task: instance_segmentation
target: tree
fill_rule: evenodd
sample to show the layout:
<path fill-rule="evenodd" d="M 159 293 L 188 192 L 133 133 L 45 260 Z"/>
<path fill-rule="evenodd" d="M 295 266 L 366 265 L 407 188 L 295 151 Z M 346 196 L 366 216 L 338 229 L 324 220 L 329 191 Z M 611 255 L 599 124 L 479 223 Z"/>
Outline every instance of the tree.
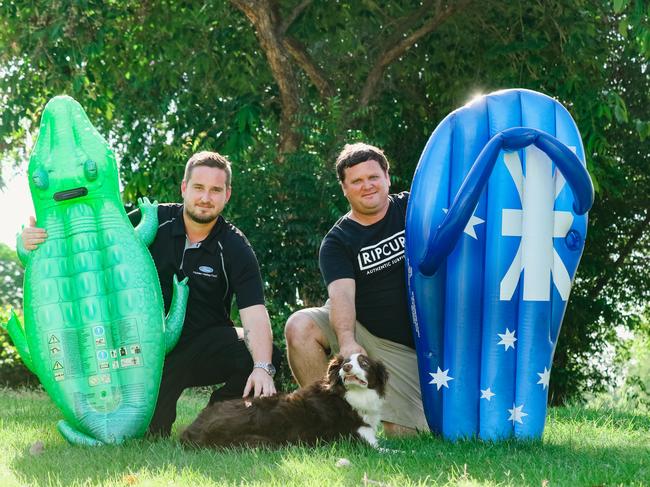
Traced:
<path fill-rule="evenodd" d="M 281 335 L 282 319 L 301 302 L 319 302 L 324 293 L 316 262 L 319 240 L 346 207 L 333 173 L 332 160 L 344 142 L 365 139 L 384 148 L 391 159 L 393 190 L 407 189 L 419 155 L 436 123 L 476 93 L 507 87 L 524 87 L 551 94 L 568 107 L 584 136 L 589 168 L 598 192 L 585 253 L 559 343 L 552 384 L 554 399 L 559 402 L 590 384 L 603 384 L 603 373 L 585 362 L 587 357 L 613 337 L 610 331 L 617 322 L 633 326 L 650 288 L 649 253 L 647 181 L 648 168 L 648 15 L 642 0 L 604 2 L 557 0 L 538 2 L 411 0 L 386 2 L 237 0 L 207 4 L 167 1 L 152 4 L 130 0 L 76 3 L 39 1 L 0 3 L 0 151 L 4 158 L 21 158 L 25 133 L 34 132 L 40 111 L 48 98 L 64 91 L 79 100 L 101 132 L 108 135 L 120 158 L 125 203 L 130 204 L 139 196 L 153 194 L 161 201 L 179 199 L 178 185 L 188 153 L 205 148 L 229 154 L 235 165 L 234 192 L 228 213 L 253 242 L 263 269 L 277 337 Z"/>
<path fill-rule="evenodd" d="M 595 108 L 605 116 L 600 134 L 594 133 L 591 139 L 592 160 L 591 173 L 596 176 L 598 192 L 594 208 L 590 214 L 589 239 L 567 311 L 562 339 L 566 342 L 556 351 L 554 380 L 560 388 L 557 400 L 561 401 L 568 395 L 602 389 L 605 385 L 601 377 L 607 373 L 602 364 L 593 364 L 593 359 L 606 343 L 617 344 L 616 325 L 623 325 L 632 330 L 641 331 L 649 326 L 641 313 L 650 301 L 650 197 L 646 189 L 650 187 L 650 126 L 648 122 L 648 107 L 650 103 L 650 80 L 647 69 L 649 51 L 647 17 L 639 14 L 639 1 L 631 10 L 607 17 L 609 28 L 605 28 L 608 56 L 604 59 L 609 82 L 604 95 L 612 100 L 611 105 Z M 640 23 L 645 19 L 645 35 Z"/>
<path fill-rule="evenodd" d="M 300 135 L 295 126 L 295 121 L 301 109 L 300 83 L 295 68 L 302 69 L 310 82 L 318 91 L 321 99 L 331 98 L 338 90 L 335 76 L 341 69 L 330 72 L 318 64 L 310 51 L 290 32 L 302 33 L 297 26 L 294 30 L 293 23 L 310 7 L 317 12 L 311 12 L 318 20 L 327 16 L 332 6 L 312 6 L 312 0 L 303 0 L 283 13 L 278 0 L 231 0 L 232 4 L 244 13 L 254 27 L 262 49 L 266 55 L 270 69 L 277 84 L 281 97 L 280 154 L 296 151 L 300 142 Z M 426 0 L 408 5 L 399 5 L 395 2 L 382 12 L 377 6 L 357 5 L 341 5 L 341 11 L 347 7 L 342 19 L 343 24 L 351 24 L 364 13 L 380 13 L 368 19 L 377 28 L 375 36 L 368 36 L 373 49 L 359 53 L 356 62 L 363 60 L 368 69 L 361 71 L 361 79 L 357 79 L 358 88 L 350 93 L 358 99 L 359 108 L 366 108 L 373 97 L 387 68 L 421 39 L 431 33 L 447 19 L 465 8 L 472 0 L 445 3 L 440 1 Z M 356 50 L 365 48 L 359 39 L 347 38 L 346 44 Z"/>

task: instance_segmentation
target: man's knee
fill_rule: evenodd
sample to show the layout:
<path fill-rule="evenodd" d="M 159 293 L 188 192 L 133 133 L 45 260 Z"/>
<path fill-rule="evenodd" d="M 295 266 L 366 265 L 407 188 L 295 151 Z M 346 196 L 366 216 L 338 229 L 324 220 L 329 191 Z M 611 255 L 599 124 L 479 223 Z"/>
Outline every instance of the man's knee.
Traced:
<path fill-rule="evenodd" d="M 327 346 L 326 339 L 318 324 L 307 314 L 302 311 L 298 311 L 290 316 L 285 326 L 285 336 L 286 342 L 289 347 L 301 346 L 312 343 L 317 343 L 324 347 Z"/>

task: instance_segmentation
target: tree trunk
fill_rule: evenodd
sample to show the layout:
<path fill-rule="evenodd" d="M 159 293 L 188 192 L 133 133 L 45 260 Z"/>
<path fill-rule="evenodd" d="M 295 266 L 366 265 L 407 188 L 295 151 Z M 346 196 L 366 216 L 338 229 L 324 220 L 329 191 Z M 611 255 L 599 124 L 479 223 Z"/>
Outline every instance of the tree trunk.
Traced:
<path fill-rule="evenodd" d="M 300 135 L 294 129 L 294 125 L 300 106 L 299 88 L 289 54 L 283 42 L 283 26 L 279 18 L 276 3 L 270 0 L 231 0 L 232 4 L 245 14 L 255 28 L 261 46 L 267 58 L 271 71 L 280 91 L 281 106 L 279 155 L 281 159 L 285 154 L 293 152 L 297 149 L 300 143 Z"/>

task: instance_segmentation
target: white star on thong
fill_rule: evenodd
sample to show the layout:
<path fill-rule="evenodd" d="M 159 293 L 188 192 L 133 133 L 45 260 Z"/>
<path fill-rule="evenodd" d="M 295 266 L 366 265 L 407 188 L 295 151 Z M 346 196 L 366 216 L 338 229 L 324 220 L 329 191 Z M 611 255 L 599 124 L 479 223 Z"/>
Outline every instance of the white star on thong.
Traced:
<path fill-rule="evenodd" d="M 495 392 L 494 394 L 491 390 L 492 389 L 488 387 L 487 389 L 483 390 L 481 390 L 481 395 L 480 399 L 485 399 L 488 401 L 490 401 L 493 396 L 495 396 Z"/>
<path fill-rule="evenodd" d="M 464 230 L 464 233 L 477 240 L 478 240 L 474 226 L 485 223 L 485 220 L 475 216 L 473 212 Z M 443 212 L 446 214 L 449 210 L 443 207 Z"/>
<path fill-rule="evenodd" d="M 523 424 L 522 418 L 526 416 L 528 416 L 528 414 L 523 412 L 523 410 L 524 404 L 518 407 L 517 408 L 513 402 L 513 408 L 507 411 L 511 414 L 507 421 L 512 421 L 514 426 L 515 421 L 521 424 Z"/>
<path fill-rule="evenodd" d="M 507 327 L 504 334 L 497 334 L 502 339 L 498 343 L 498 345 L 504 345 L 506 352 L 510 347 L 515 348 L 514 342 L 518 340 L 515 336 L 516 330 L 511 332 Z"/>
<path fill-rule="evenodd" d="M 448 383 L 449 381 L 454 380 L 452 377 L 448 376 L 449 369 L 442 371 L 439 366 L 436 373 L 428 373 L 432 376 L 432 380 L 428 384 L 435 384 L 438 391 L 443 386 L 449 388 Z"/>
<path fill-rule="evenodd" d="M 536 374 L 539 375 L 540 379 L 536 384 L 540 384 L 544 387 L 542 388 L 545 389 L 549 386 L 550 376 L 550 370 L 548 370 L 545 366 L 544 371 L 545 372 L 539 373 Z"/>

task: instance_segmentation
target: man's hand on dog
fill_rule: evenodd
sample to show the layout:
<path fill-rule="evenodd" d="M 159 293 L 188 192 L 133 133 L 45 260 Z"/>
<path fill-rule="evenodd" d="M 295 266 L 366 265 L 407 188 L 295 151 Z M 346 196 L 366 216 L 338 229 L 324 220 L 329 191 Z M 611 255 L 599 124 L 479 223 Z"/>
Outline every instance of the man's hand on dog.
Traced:
<path fill-rule="evenodd" d="M 44 242 L 47 237 L 47 233 L 45 229 L 37 227 L 36 226 L 35 216 L 29 216 L 29 224 L 25 226 L 21 234 L 21 238 L 25 249 L 31 251 L 36 249 L 40 244 Z"/>
<path fill-rule="evenodd" d="M 253 397 L 258 397 L 262 396 L 264 397 L 276 395 L 276 390 L 273 379 L 266 371 L 260 368 L 254 368 L 249 377 L 243 392 L 243 399 L 253 394 Z"/>
<path fill-rule="evenodd" d="M 358 353 L 368 356 L 368 355 L 364 348 L 354 340 L 350 340 L 345 343 L 340 343 L 340 349 L 339 353 L 344 357 L 351 357 L 353 354 Z"/>

